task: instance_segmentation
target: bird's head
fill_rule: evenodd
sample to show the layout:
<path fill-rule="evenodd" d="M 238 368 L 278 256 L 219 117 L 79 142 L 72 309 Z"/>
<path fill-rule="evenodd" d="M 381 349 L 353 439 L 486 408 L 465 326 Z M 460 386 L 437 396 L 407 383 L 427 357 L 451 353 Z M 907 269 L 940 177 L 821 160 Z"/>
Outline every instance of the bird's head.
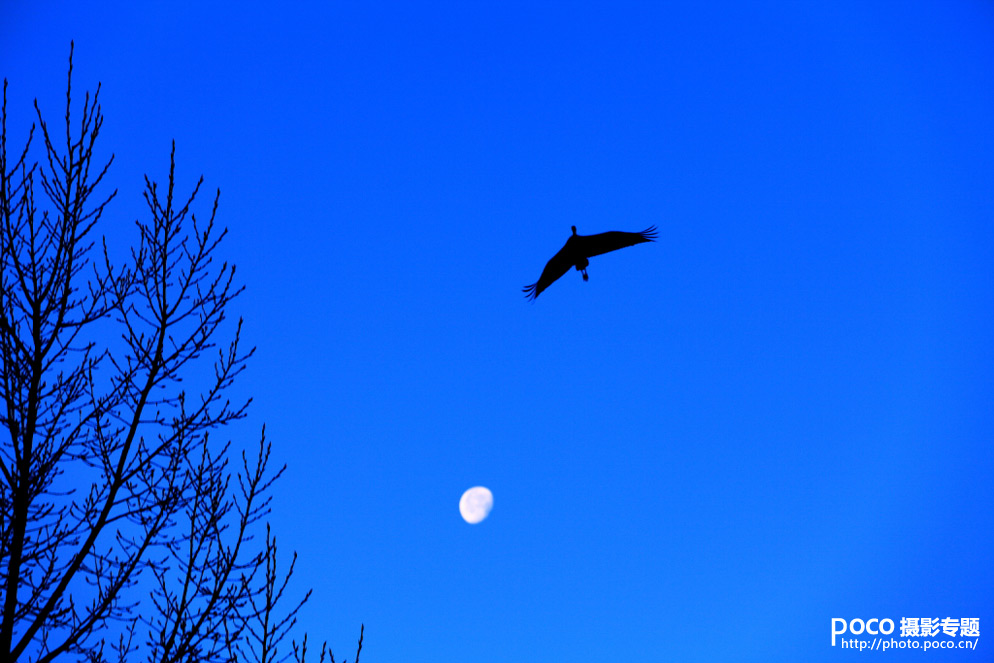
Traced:
<path fill-rule="evenodd" d="M 575 225 L 570 227 L 572 228 L 572 234 L 575 235 L 577 234 L 577 230 Z"/>

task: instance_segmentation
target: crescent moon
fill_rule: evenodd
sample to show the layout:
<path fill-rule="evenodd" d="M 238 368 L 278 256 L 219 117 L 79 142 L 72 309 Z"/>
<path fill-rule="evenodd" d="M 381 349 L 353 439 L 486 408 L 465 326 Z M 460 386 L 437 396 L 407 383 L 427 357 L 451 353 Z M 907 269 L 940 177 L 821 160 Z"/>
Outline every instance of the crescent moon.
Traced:
<path fill-rule="evenodd" d="M 459 503 L 459 508 L 462 518 L 468 523 L 473 524 L 477 524 L 483 521 L 489 514 L 493 506 L 493 496 L 491 492 L 488 488 L 481 486 L 476 486 L 465 491 L 462 496 Z"/>

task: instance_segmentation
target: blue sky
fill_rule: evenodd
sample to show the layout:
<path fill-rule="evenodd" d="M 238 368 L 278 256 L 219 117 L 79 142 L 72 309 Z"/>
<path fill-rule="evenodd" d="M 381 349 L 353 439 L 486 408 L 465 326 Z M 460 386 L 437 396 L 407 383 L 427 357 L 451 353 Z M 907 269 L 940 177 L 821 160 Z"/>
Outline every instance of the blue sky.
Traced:
<path fill-rule="evenodd" d="M 277 490 L 272 520 L 283 550 L 299 551 L 297 587 L 316 589 L 301 626 L 351 660 L 360 621 L 367 625 L 362 661 L 651 660 L 822 661 L 916 656 L 845 651 L 830 645 L 830 618 L 980 617 L 982 637 L 994 627 L 994 449 L 994 5 L 983 1 L 787 3 L 323 3 L 41 3 L 7 0 L 0 7 L 0 73 L 9 79 L 9 130 L 24 137 L 34 97 L 55 118 L 61 109 L 69 41 L 75 39 L 76 91 L 103 83 L 103 150 L 117 154 L 110 180 L 120 191 L 102 230 L 123 248 L 142 209 L 142 175 L 165 179 L 170 141 L 176 139 L 179 177 L 221 188 L 220 220 L 230 229 L 226 250 L 247 290 L 235 307 L 259 353 L 238 388 L 255 399 L 250 419 L 230 432 L 239 443 L 252 444 L 263 422 L 288 472 Z M 571 272 L 529 305 L 521 294 L 576 226 L 580 233 L 640 229 L 656 224 L 660 241 L 592 259 L 587 283 Z M 473 527 L 459 519 L 458 497 L 474 484 L 490 487 L 496 502 L 489 519 Z M 929 660 L 991 660 L 987 636 L 974 652 L 927 652 Z"/>

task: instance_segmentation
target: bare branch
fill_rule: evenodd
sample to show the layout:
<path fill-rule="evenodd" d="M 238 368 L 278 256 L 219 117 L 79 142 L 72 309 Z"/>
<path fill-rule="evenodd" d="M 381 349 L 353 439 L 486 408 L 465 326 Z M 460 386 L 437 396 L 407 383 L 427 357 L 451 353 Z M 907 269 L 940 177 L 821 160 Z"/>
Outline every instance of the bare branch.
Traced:
<path fill-rule="evenodd" d="M 103 192 L 113 155 L 100 159 L 97 144 L 103 122 L 99 90 L 74 99 L 71 47 L 65 100 L 64 133 L 49 124 L 36 100 L 36 119 L 22 151 L 7 159 L 7 80 L 0 117 L 0 427 L 0 660 L 54 661 L 61 658 L 124 662 L 138 656 L 159 661 L 253 660 L 259 663 L 302 660 L 306 647 L 283 648 L 310 593 L 295 601 L 287 598 L 297 556 L 282 570 L 277 563 L 277 545 L 269 524 L 271 488 L 284 469 L 271 467 L 272 447 L 262 431 L 255 455 L 242 454 L 239 468 L 231 470 L 232 443 L 216 443 L 211 436 L 246 414 L 250 401 L 233 402 L 228 395 L 255 350 L 241 346 L 242 320 L 228 320 L 229 307 L 242 291 L 233 266 L 219 258 L 227 231 L 218 225 L 219 190 L 201 211 L 202 177 L 182 196 L 175 169 L 176 145 L 172 144 L 165 187 L 147 175 L 144 194 L 148 215 L 135 223 L 136 240 L 128 260 L 115 267 L 106 243 L 94 235 L 117 191 Z M 36 125 L 43 158 L 30 161 Z M 264 525 L 262 544 L 253 536 Z"/>

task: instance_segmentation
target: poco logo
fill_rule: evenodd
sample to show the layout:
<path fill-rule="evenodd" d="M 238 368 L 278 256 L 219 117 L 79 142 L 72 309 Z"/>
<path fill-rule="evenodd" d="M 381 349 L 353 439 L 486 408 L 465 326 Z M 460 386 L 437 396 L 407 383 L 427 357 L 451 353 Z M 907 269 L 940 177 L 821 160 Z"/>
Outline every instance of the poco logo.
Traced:
<path fill-rule="evenodd" d="M 883 619 L 873 618 L 866 620 L 855 618 L 848 622 L 842 618 L 832 618 L 831 624 L 832 642 L 832 646 L 836 646 L 836 635 L 843 635 L 847 633 L 855 635 L 866 633 L 873 635 L 881 634 L 886 635 L 893 633 L 895 626 L 893 620 L 886 618 Z"/>

